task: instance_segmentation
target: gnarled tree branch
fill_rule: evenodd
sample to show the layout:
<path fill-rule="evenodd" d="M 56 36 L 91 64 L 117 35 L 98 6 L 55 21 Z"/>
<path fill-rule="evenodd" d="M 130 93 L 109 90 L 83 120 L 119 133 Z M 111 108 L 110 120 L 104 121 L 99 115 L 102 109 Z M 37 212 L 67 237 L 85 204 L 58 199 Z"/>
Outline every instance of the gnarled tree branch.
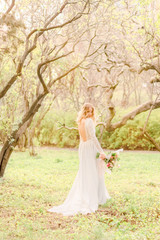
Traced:
<path fill-rule="evenodd" d="M 74 130 L 78 131 L 78 128 L 74 127 L 69 127 L 65 125 L 67 124 L 63 123 L 62 123 L 58 121 L 58 123 L 62 126 L 56 129 L 59 130 L 64 128 L 70 130 Z"/>
<path fill-rule="evenodd" d="M 155 103 L 154 103 L 151 101 L 148 102 L 141 105 L 137 108 L 131 112 L 125 115 L 119 122 L 112 124 L 109 126 L 106 125 L 106 129 L 112 131 L 125 125 L 128 120 L 132 120 L 139 114 L 143 112 L 148 111 L 153 105 L 153 109 L 155 109 L 160 108 L 160 101 L 159 101 Z"/>
<path fill-rule="evenodd" d="M 42 29 L 36 29 L 30 32 L 27 37 L 26 39 L 26 43 L 25 50 L 16 70 L 16 74 L 12 77 L 0 93 L 0 98 L 4 97 L 4 96 L 15 81 L 16 81 L 18 75 L 19 76 L 20 76 L 22 71 L 23 66 L 26 59 L 30 52 L 31 53 L 36 47 L 37 39 L 46 31 L 59 27 L 59 28 L 64 26 L 74 21 L 75 21 L 81 17 L 86 8 L 89 3 L 89 0 L 87 0 L 81 12 L 68 21 L 56 27 L 57 26 L 55 26 L 48 28 L 47 27 L 63 10 L 68 3 L 68 1 L 65 1 L 65 2 L 61 7 L 59 11 L 53 16 L 49 19 Z M 33 42 L 32 46 L 29 49 L 29 40 L 33 33 L 37 32 L 38 31 L 39 31 L 36 35 Z M 44 84 L 42 84 L 45 90 L 47 90 Z M 41 84 L 43 82 L 42 78 L 41 80 Z"/>
<path fill-rule="evenodd" d="M 4 21 L 6 17 L 15 5 L 15 0 L 12 0 L 12 2 L 8 9 L 7 10 L 3 15 L 0 20 L 0 21 Z"/>

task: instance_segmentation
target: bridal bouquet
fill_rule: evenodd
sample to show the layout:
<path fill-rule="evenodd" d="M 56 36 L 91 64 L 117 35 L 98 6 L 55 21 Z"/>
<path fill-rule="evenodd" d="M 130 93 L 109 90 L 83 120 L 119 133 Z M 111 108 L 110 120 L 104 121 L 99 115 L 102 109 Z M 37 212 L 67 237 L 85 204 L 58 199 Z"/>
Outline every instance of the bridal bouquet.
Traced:
<path fill-rule="evenodd" d="M 120 161 L 119 154 L 119 153 L 123 151 L 123 149 L 120 149 L 114 152 L 110 152 L 108 153 L 106 158 L 104 160 L 105 164 L 106 162 L 106 167 L 111 170 L 113 170 L 113 169 L 115 166 L 120 167 L 120 165 L 118 163 L 119 159 Z M 100 154 L 101 153 L 97 153 L 96 158 L 99 158 Z"/>

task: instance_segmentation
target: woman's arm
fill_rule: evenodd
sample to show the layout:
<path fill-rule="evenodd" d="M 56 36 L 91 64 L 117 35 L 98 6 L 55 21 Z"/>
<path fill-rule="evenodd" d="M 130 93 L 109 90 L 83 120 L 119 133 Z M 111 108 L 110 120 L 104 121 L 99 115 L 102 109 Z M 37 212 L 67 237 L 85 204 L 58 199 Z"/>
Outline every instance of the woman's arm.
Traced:
<path fill-rule="evenodd" d="M 97 138 L 95 134 L 95 128 L 93 120 L 90 118 L 88 120 L 88 126 L 89 134 L 91 138 L 94 142 L 98 152 L 100 153 L 100 158 L 105 158 L 106 155 L 105 154 Z"/>

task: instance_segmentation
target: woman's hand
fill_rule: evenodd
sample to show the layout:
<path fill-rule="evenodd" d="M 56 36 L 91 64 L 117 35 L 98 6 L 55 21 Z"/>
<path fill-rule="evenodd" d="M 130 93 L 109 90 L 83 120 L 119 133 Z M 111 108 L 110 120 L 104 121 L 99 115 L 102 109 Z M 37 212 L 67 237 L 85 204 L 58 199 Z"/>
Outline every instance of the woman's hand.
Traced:
<path fill-rule="evenodd" d="M 100 159 L 104 160 L 106 157 L 107 156 L 103 153 L 101 153 L 99 157 Z"/>

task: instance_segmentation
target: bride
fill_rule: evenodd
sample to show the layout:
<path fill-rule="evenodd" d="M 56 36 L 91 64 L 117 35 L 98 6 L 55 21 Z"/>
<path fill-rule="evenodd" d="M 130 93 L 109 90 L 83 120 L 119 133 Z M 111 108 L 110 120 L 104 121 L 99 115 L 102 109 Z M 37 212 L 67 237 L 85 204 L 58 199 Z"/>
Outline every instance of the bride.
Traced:
<path fill-rule="evenodd" d="M 61 213 L 66 216 L 78 214 L 78 213 L 85 214 L 94 212 L 98 209 L 98 205 L 105 204 L 106 200 L 111 198 L 107 190 L 105 185 L 104 172 L 104 162 L 103 160 L 106 156 L 95 134 L 95 120 L 94 109 L 93 105 L 89 103 L 85 103 L 80 111 L 77 119 L 78 127 L 80 138 L 80 142 L 78 151 L 79 155 L 79 169 L 74 182 L 70 191 L 66 199 L 62 205 L 55 206 L 47 211 L 52 212 Z M 100 159 L 96 159 L 97 152 L 101 153 L 100 154 Z"/>

